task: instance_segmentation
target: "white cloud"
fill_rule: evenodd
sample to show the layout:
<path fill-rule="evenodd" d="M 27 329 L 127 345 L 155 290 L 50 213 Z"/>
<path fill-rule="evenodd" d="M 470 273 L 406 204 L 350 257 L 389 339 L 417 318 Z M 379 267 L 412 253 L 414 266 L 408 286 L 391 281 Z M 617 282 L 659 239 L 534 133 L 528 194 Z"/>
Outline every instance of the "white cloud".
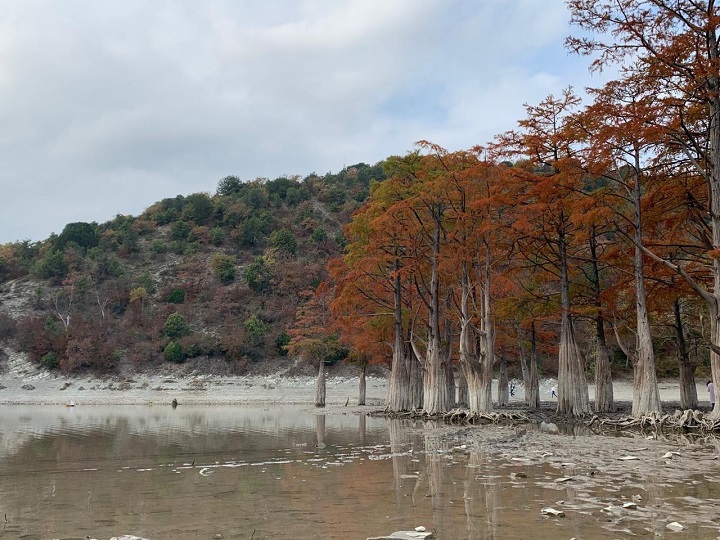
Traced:
<path fill-rule="evenodd" d="M 373 162 L 409 150 L 418 139 L 429 139 L 452 150 L 485 143 L 497 133 L 513 128 L 523 113 L 523 103 L 532 103 L 571 84 L 580 89 L 589 82 L 585 60 L 567 56 L 562 46 L 569 19 L 561 2 L 485 0 L 304 0 L 295 2 L 235 0 L 146 2 L 138 0 L 95 2 L 35 0 L 5 0 L 0 20 L 0 135 L 0 242 L 43 238 L 72 221 L 106 221 L 117 213 L 136 214 L 161 198 L 201 191 L 214 191 L 218 179 L 230 173 L 245 178 L 334 171 L 357 161 Z"/>

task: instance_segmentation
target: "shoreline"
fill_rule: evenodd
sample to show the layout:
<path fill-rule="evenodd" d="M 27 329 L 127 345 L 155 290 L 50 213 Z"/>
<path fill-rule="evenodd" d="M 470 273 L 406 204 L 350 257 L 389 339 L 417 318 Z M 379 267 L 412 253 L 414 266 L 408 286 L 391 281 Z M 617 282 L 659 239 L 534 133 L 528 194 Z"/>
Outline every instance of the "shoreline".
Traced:
<path fill-rule="evenodd" d="M 170 405 L 174 399 L 181 405 L 275 405 L 314 406 L 315 392 L 315 376 L 288 376 L 281 374 L 235 376 L 151 374 L 138 374 L 125 378 L 67 377 L 39 370 L 30 373 L 6 372 L 0 376 L 0 405 L 65 405 L 72 402 L 77 406 L 86 405 Z M 357 407 L 359 380 L 357 376 L 336 375 L 327 377 L 326 408 L 339 407 L 347 410 Z M 386 377 L 368 376 L 367 381 L 366 406 L 375 409 L 384 405 L 387 383 Z M 680 396 L 678 380 L 659 381 L 661 400 L 665 409 L 679 407 Z M 621 380 L 613 383 L 614 399 L 621 411 L 632 401 L 632 383 Z M 549 412 L 557 401 L 551 397 L 551 388 L 557 384 L 556 379 L 543 379 L 540 385 L 541 409 Z M 511 397 L 508 409 L 524 410 L 524 389 L 519 381 L 514 381 L 516 386 L 515 395 Z M 700 381 L 697 385 L 700 410 L 710 409 L 706 387 Z M 493 383 L 493 400 L 497 398 L 497 379 Z M 594 398 L 594 385 L 588 385 L 591 402 Z"/>

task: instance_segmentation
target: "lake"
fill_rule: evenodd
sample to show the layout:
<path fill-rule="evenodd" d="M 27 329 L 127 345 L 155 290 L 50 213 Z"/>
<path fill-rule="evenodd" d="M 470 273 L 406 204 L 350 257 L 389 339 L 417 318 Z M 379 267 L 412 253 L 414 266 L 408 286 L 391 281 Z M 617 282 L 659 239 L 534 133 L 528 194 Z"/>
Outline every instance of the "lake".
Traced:
<path fill-rule="evenodd" d="M 576 431 L 546 439 L 531 426 L 454 428 L 432 423 L 340 414 L 324 415 L 305 407 L 198 406 L 78 406 L 4 406 L 0 420 L 0 538 L 46 539 L 105 538 L 129 533 L 155 540 L 190 538 L 207 539 L 362 539 L 422 525 L 435 532 L 438 539 L 531 538 L 535 540 L 563 538 L 675 537 L 666 524 L 677 519 L 692 538 L 716 538 L 720 533 L 716 509 L 720 507 L 719 470 L 713 441 L 665 441 L 661 450 L 680 449 L 674 462 L 666 458 L 668 474 L 625 466 L 617 457 L 618 447 L 658 454 L 639 438 L 603 437 Z M 561 453 L 554 460 L 546 445 L 562 448 L 579 442 L 580 447 L 607 449 L 590 459 L 569 464 Z M 467 443 L 466 434 L 477 429 L 486 443 L 476 446 Z M 681 466 L 679 459 L 703 460 L 699 472 Z M 544 517 L 540 511 L 547 506 L 564 511 L 564 518 Z"/>

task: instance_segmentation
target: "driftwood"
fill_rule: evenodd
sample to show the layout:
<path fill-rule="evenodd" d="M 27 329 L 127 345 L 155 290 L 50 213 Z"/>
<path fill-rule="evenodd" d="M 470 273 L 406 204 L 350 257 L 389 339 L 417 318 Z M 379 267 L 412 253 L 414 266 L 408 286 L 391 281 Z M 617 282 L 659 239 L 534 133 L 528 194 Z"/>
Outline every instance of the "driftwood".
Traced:
<path fill-rule="evenodd" d="M 613 428 L 617 430 L 633 429 L 658 431 L 693 431 L 699 433 L 708 433 L 720 431 L 720 420 L 706 418 L 701 411 L 688 409 L 683 411 L 677 410 L 672 414 L 661 415 L 653 413 L 639 417 L 626 417 L 618 419 L 604 418 L 594 415 L 586 425 L 590 427 L 605 428 Z"/>

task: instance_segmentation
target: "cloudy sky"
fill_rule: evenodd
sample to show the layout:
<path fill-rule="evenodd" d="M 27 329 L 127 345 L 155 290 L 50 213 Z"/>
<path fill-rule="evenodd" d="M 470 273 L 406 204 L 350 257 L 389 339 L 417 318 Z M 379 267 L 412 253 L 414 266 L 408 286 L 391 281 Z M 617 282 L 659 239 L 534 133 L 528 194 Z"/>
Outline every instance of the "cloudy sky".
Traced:
<path fill-rule="evenodd" d="M 452 150 L 466 149 L 514 127 L 523 114 L 523 103 L 532 104 L 571 85 L 578 89 L 599 84 L 599 77 L 588 74 L 587 59 L 568 55 L 562 43 L 571 30 L 562 0 L 104 0 L 3 0 L 0 19 L 0 243 L 27 239 L 39 241 L 74 221 L 106 221 L 118 214 L 136 215 L 161 198 L 198 192 L 214 193 L 219 178 L 232 174 L 244 179 L 336 172 L 355 162 L 375 163 L 390 155 L 408 152 L 417 140 L 426 139 Z"/>

